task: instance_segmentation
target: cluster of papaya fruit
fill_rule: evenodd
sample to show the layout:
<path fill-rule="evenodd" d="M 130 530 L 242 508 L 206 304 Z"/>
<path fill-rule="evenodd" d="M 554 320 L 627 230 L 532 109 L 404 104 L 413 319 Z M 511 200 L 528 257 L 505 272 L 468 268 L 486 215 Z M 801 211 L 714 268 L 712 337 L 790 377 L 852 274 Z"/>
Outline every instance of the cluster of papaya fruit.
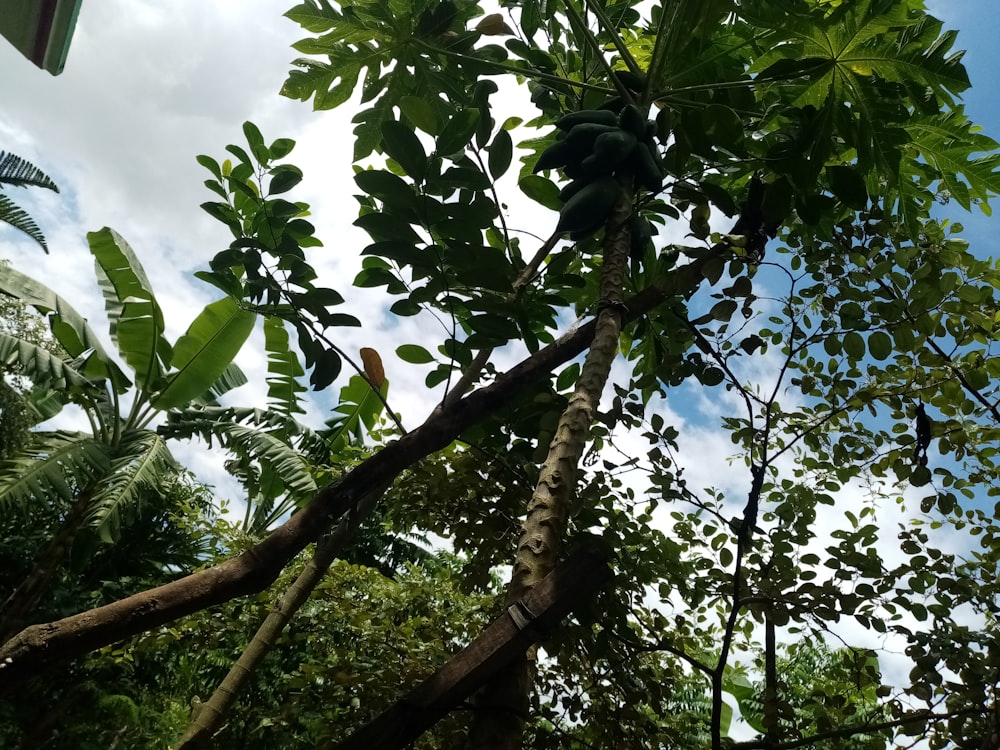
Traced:
<path fill-rule="evenodd" d="M 662 168 L 656 141 L 656 124 L 646 119 L 635 105 L 629 103 L 617 114 L 609 109 L 583 110 L 566 115 L 555 123 L 559 131 L 558 140 L 540 154 L 533 172 L 561 168 L 570 181 L 561 191 L 559 196 L 563 203 L 557 228 L 557 232 L 569 232 L 572 239 L 582 239 L 603 226 L 622 191 L 621 180 L 634 178 L 636 185 L 655 193 L 662 189 Z M 648 242 L 650 234 L 648 223 L 633 215 L 633 246 L 637 241 Z"/>

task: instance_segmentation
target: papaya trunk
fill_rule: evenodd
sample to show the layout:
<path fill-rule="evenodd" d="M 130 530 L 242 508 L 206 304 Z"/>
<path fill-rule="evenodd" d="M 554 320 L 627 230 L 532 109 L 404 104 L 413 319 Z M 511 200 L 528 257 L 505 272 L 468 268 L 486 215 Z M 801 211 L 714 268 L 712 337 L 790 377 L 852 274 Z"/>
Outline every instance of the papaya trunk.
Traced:
<path fill-rule="evenodd" d="M 622 317 L 622 291 L 629 251 L 628 217 L 631 209 L 631 191 L 623 191 L 611 214 L 604 246 L 599 311 L 594 336 L 574 391 L 561 417 L 528 508 L 516 552 L 511 579 L 507 589 L 505 603 L 508 607 L 518 601 L 556 567 L 569 514 L 570 501 L 576 487 L 578 468 L 618 346 Z M 527 655 L 499 674 L 478 693 L 467 742 L 468 750 L 516 750 L 521 747 L 524 726 L 527 719 L 533 660 Z"/>
<path fill-rule="evenodd" d="M 81 492 L 71 507 L 62 526 L 45 546 L 40 554 L 33 568 L 2 605 L 3 616 L 0 620 L 0 643 L 6 642 L 21 630 L 49 588 L 53 579 L 69 555 L 75 540 L 85 524 L 87 510 L 91 501 L 91 492 L 89 488 Z"/>
<path fill-rule="evenodd" d="M 229 710 L 250 681 L 254 671 L 274 646 L 283 629 L 306 601 L 323 578 L 333 561 L 367 513 L 381 498 L 388 485 L 368 494 L 359 504 L 356 511 L 343 520 L 336 529 L 319 540 L 312 557 L 282 597 L 278 599 L 244 651 L 214 692 L 210 699 L 199 707 L 177 746 L 177 750 L 191 750 L 210 747 L 212 737 L 220 728 Z"/>

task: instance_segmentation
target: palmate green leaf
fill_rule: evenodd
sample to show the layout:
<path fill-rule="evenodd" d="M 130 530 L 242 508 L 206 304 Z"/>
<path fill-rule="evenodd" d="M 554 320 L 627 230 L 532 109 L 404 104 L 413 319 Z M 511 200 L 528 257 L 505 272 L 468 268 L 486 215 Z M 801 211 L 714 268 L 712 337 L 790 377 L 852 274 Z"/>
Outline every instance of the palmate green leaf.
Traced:
<path fill-rule="evenodd" d="M 129 430 L 124 432 L 106 473 L 99 481 L 94 489 L 92 501 L 88 508 L 86 523 L 103 542 L 112 543 L 119 539 L 122 522 L 141 512 L 140 501 L 144 490 L 160 486 L 168 474 L 174 473 L 179 469 L 162 437 L 150 430 Z"/>
<path fill-rule="evenodd" d="M 315 57 L 297 59 L 282 88 L 283 95 L 305 101 L 312 98 L 315 109 L 328 109 L 344 103 L 355 92 L 359 79 L 363 80 L 361 100 L 373 105 L 355 116 L 355 160 L 362 159 L 378 146 L 381 122 L 394 118 L 393 108 L 406 101 L 403 111 L 412 124 L 436 136 L 440 124 L 454 115 L 475 85 L 478 74 L 466 60 L 463 68 L 446 58 L 427 54 L 428 50 L 447 43 L 440 38 L 440 32 L 428 35 L 417 27 L 426 10 L 440 7 L 440 0 L 382 0 L 340 3 L 335 7 L 324 0 L 300 4 L 285 14 L 317 37 L 305 39 L 293 45 L 299 52 Z M 457 30 L 477 12 L 474 5 L 462 5 L 448 26 Z M 427 106 L 413 106 L 413 97 L 419 97 Z M 448 93 L 444 98 L 430 94 L 439 91 Z"/>
<path fill-rule="evenodd" d="M 291 71 L 282 87 L 281 92 L 284 96 L 305 101 L 313 97 L 313 105 L 315 110 L 333 109 L 348 100 L 352 94 L 363 68 L 358 61 L 363 58 L 354 52 L 329 52 L 330 63 L 306 58 L 296 59 L 291 63 L 299 69 Z M 294 45 L 299 51 L 309 54 L 319 54 L 327 50 L 323 48 L 301 42 Z"/>
<path fill-rule="evenodd" d="M 906 126 L 915 153 L 910 162 L 910 172 L 916 170 L 920 161 L 935 167 L 942 186 L 966 211 L 970 208 L 972 200 L 987 201 L 991 196 L 1000 194 L 1000 155 L 996 152 L 1000 145 L 995 140 L 977 131 L 965 115 L 963 107 L 959 106 L 946 113 L 916 117 Z"/>
<path fill-rule="evenodd" d="M 914 112 L 938 111 L 938 100 L 947 102 L 970 85 L 959 54 L 949 54 L 955 35 L 941 32 L 941 24 L 935 19 L 909 14 L 905 3 L 877 3 L 867 2 L 845 3 L 825 18 L 815 14 L 805 17 L 781 14 L 746 14 L 749 19 L 770 25 L 770 30 L 762 39 L 771 48 L 754 61 L 750 71 L 759 73 L 761 90 L 771 90 L 798 107 L 811 106 L 820 109 L 830 102 L 845 102 L 839 136 L 857 151 L 858 164 L 865 170 L 876 167 L 892 179 L 897 178 L 901 143 L 907 139 L 903 129 Z M 777 75 L 781 66 L 797 66 L 798 76 Z M 784 79 L 769 87 L 766 79 L 775 76 Z"/>
<path fill-rule="evenodd" d="M 233 298 L 225 297 L 206 306 L 177 342 L 170 365 L 174 371 L 168 375 L 166 385 L 151 401 L 152 406 L 163 410 L 180 407 L 201 396 L 213 386 L 231 363 L 252 331 L 256 318 L 254 313 L 241 309 Z"/>
<path fill-rule="evenodd" d="M 875 187 L 870 171 L 879 172 L 879 192 L 887 209 L 899 216 L 911 234 L 919 231 L 920 222 L 934 199 L 934 191 L 946 191 L 967 209 L 974 200 L 986 201 L 996 191 L 995 160 L 989 153 L 997 145 L 987 138 L 973 139 L 960 107 L 941 115 L 942 102 L 951 107 L 955 95 L 969 86 L 960 53 L 951 53 L 955 34 L 943 32 L 939 20 L 908 12 L 906 3 L 863 2 L 842 4 L 834 13 L 801 15 L 779 13 L 760 4 L 745 16 L 753 22 L 761 21 L 768 30 L 762 38 L 768 48 L 751 64 L 760 88 L 800 107 L 810 105 L 829 115 L 824 119 L 831 132 L 816 135 L 813 126 L 802 129 L 813 136 L 808 144 L 797 144 L 802 151 L 809 147 L 813 162 L 855 161 L 870 189 Z M 854 207 L 861 206 L 860 190 L 838 182 L 834 191 Z M 844 145 L 837 153 L 829 150 L 838 140 Z M 795 164 L 789 164 L 789 175 L 795 183 Z M 832 183 L 838 175 L 827 175 Z"/>
<path fill-rule="evenodd" d="M 289 10 L 285 15 L 310 32 L 324 35 L 317 39 L 308 38 L 291 45 L 298 51 L 308 55 L 326 55 L 327 62 L 308 58 L 300 58 L 291 63 L 299 69 L 291 71 L 281 90 L 282 95 L 306 101 L 312 97 L 314 110 L 333 109 L 349 99 L 364 68 L 370 65 L 377 71 L 388 59 L 385 53 L 380 54 L 370 42 L 381 41 L 391 48 L 391 36 L 380 32 L 377 26 L 364 23 L 349 5 L 343 13 L 325 0 L 311 0 Z"/>
<path fill-rule="evenodd" d="M 309 0 L 294 7 L 285 13 L 286 17 L 297 23 L 305 29 L 314 33 L 322 33 L 332 30 L 343 18 L 341 13 L 325 0 Z"/>
<path fill-rule="evenodd" d="M 895 52 L 879 48 L 876 54 L 871 54 L 871 60 L 879 75 L 890 81 L 898 82 L 914 88 L 922 96 L 926 96 L 928 89 L 950 105 L 954 104 L 953 95 L 959 94 L 969 88 L 970 84 L 967 72 L 961 62 L 964 51 L 950 52 L 957 37 L 956 31 L 942 31 L 942 22 L 930 16 L 921 15 L 898 40 Z"/>
<path fill-rule="evenodd" d="M 268 354 L 268 401 L 271 409 L 287 416 L 297 413 L 305 413 L 300 400 L 301 395 L 308 389 L 298 380 L 306 374 L 295 353 L 290 349 L 288 333 L 281 318 L 269 317 L 264 321 L 265 349 Z"/>
<path fill-rule="evenodd" d="M 851 84 L 853 97 L 848 108 L 840 106 L 836 109 L 838 133 L 853 135 L 848 145 L 855 147 L 858 157 L 858 166 L 863 170 L 876 169 L 891 181 L 898 175 L 902 154 L 902 146 L 906 139 L 904 126 L 911 116 L 901 105 L 900 101 L 893 98 L 883 89 L 870 87 L 867 81 L 848 72 L 842 78 Z M 860 125 L 855 124 L 856 118 L 860 120 Z"/>
<path fill-rule="evenodd" d="M 0 465 L 0 510 L 7 511 L 12 508 L 25 508 L 39 498 L 58 499 L 67 503 L 73 502 L 76 494 L 107 473 L 111 463 L 110 448 L 85 433 L 58 432 L 34 432 L 29 443 L 21 452 Z"/>
<path fill-rule="evenodd" d="M 0 265 L 0 291 L 22 301 L 43 314 L 51 313 L 49 321 L 53 336 L 72 358 L 82 358 L 83 364 L 74 368 L 89 378 L 109 378 L 120 393 L 130 385 L 130 381 L 105 351 L 102 344 L 84 317 L 65 300 L 43 284 L 5 265 Z"/>
<path fill-rule="evenodd" d="M 955 38 L 953 32 L 941 34 L 941 22 L 929 16 L 911 14 L 905 3 L 874 3 L 870 0 L 860 0 L 850 3 L 844 3 L 835 11 L 824 16 L 819 12 L 803 16 L 741 8 L 741 14 L 755 24 L 770 31 L 762 38 L 770 49 L 754 61 L 750 71 L 758 73 L 783 60 L 824 60 L 828 66 L 806 66 L 802 73 L 808 76 L 807 87 L 831 74 L 834 87 L 828 94 L 836 98 L 845 95 L 841 88 L 846 73 L 870 79 L 874 72 L 883 80 L 910 85 L 914 91 L 927 89 L 948 101 L 969 86 L 968 76 L 961 62 L 961 54 L 948 54 Z"/>
<path fill-rule="evenodd" d="M 112 229 L 106 227 L 87 235 L 90 250 L 95 259 L 95 270 L 105 301 L 105 306 L 109 319 L 111 336 L 124 360 L 134 370 L 136 387 L 150 392 L 161 387 L 164 366 L 170 359 L 170 346 L 163 334 L 164 330 L 163 313 L 153 293 L 151 284 L 134 252 L 121 236 Z"/>

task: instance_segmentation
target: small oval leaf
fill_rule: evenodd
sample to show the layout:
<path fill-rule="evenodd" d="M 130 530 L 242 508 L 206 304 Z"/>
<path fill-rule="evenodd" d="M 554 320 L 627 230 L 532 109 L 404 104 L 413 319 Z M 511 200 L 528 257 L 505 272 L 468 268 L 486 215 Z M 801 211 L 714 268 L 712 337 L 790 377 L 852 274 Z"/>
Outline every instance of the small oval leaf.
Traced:
<path fill-rule="evenodd" d="M 446 156 L 457 154 L 463 152 L 475 133 L 480 117 L 479 109 L 469 108 L 456 113 L 445 126 L 437 140 L 436 149 L 439 154 Z"/>
<path fill-rule="evenodd" d="M 865 342 L 862 336 L 858 333 L 854 331 L 850 331 L 843 337 L 843 348 L 848 357 L 854 360 L 860 360 L 865 356 L 866 350 Z"/>
<path fill-rule="evenodd" d="M 416 180 L 421 181 L 426 174 L 427 164 L 427 155 L 421 142 L 414 132 L 401 123 L 393 120 L 389 120 L 381 123 L 382 141 L 382 146 L 385 153 L 399 164 L 405 172 Z"/>
<path fill-rule="evenodd" d="M 433 357 L 424 347 L 413 344 L 407 344 L 401 346 L 396 349 L 396 353 L 399 358 L 405 362 L 413 364 L 426 364 L 434 361 Z"/>
<path fill-rule="evenodd" d="M 495 180 L 506 172 L 510 165 L 512 160 L 513 146 L 512 140 L 509 134 L 506 130 L 501 129 L 497 134 L 489 148 L 488 166 L 490 174 Z"/>
<path fill-rule="evenodd" d="M 886 359 L 892 354 L 892 340 L 890 336 L 883 331 L 875 331 L 869 336 L 868 345 L 869 351 L 874 359 L 881 361 Z"/>
<path fill-rule="evenodd" d="M 404 115 L 417 127 L 424 132 L 435 137 L 440 131 L 440 120 L 432 105 L 424 97 L 406 96 L 400 100 L 399 106 Z"/>
<path fill-rule="evenodd" d="M 559 211 L 562 207 L 562 203 L 559 198 L 559 190 L 552 181 L 539 175 L 528 175 L 520 179 L 518 185 L 523 193 L 536 202 L 554 211 Z"/>

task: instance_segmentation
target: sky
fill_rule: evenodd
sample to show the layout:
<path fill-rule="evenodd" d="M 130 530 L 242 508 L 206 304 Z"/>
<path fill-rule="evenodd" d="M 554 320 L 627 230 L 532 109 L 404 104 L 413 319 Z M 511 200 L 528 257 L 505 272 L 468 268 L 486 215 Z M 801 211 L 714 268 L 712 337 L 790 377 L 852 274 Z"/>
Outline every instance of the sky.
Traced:
<path fill-rule="evenodd" d="M 309 258 L 327 281 L 349 300 L 344 310 L 364 320 L 364 329 L 340 329 L 337 344 L 351 353 L 372 345 L 381 353 L 390 382 L 390 402 L 410 429 L 434 406 L 422 384 L 427 369 L 402 363 L 392 353 L 398 344 L 427 342 L 424 319 L 387 317 L 378 293 L 349 287 L 368 237 L 351 225 L 357 213 L 350 164 L 351 147 L 350 108 L 315 114 L 310 104 L 285 99 L 277 93 L 296 54 L 289 45 L 304 34 L 282 15 L 290 0 L 175 0 L 165 3 L 136 0 L 87 0 L 83 6 L 64 73 L 56 77 L 36 68 L 6 43 L 0 44 L 0 149 L 18 154 L 47 172 L 62 187 L 59 195 L 36 189 L 9 193 L 34 218 L 49 239 L 50 255 L 14 230 L 0 228 L 0 257 L 47 284 L 84 313 L 99 333 L 108 331 L 85 234 L 108 225 L 123 235 L 141 259 L 166 315 L 168 339 L 179 337 L 195 314 L 217 295 L 191 275 L 231 241 L 227 230 L 198 207 L 213 196 L 201 185 L 208 175 L 194 160 L 199 153 L 224 158 L 227 143 L 243 143 L 241 124 L 249 118 L 259 126 L 267 141 L 289 136 L 299 143 L 288 159 L 305 170 L 305 180 L 291 195 L 310 204 L 318 235 L 326 244 Z M 959 32 L 957 47 L 968 50 L 965 61 L 974 85 L 964 98 L 969 114 L 990 134 L 1000 139 L 1000 3 L 995 0 L 939 0 L 929 3 L 929 10 Z M 733 451 L 728 436 L 715 429 L 726 400 L 706 394 L 682 415 L 665 407 L 672 419 L 686 427 L 688 480 L 697 487 L 700 481 L 744 493 L 745 472 L 698 460 L 702 455 L 723 456 Z M 239 498 L 239 488 L 222 470 L 223 455 L 198 444 L 175 444 L 171 447 L 181 462 L 218 487 L 219 495 Z M 263 339 L 259 331 L 236 360 L 251 380 L 233 396 L 236 403 L 258 405 L 265 403 Z M 977 213 L 962 219 L 974 248 L 995 257 L 993 223 Z M 330 403 L 320 401 L 308 418 L 314 425 L 322 423 Z"/>

